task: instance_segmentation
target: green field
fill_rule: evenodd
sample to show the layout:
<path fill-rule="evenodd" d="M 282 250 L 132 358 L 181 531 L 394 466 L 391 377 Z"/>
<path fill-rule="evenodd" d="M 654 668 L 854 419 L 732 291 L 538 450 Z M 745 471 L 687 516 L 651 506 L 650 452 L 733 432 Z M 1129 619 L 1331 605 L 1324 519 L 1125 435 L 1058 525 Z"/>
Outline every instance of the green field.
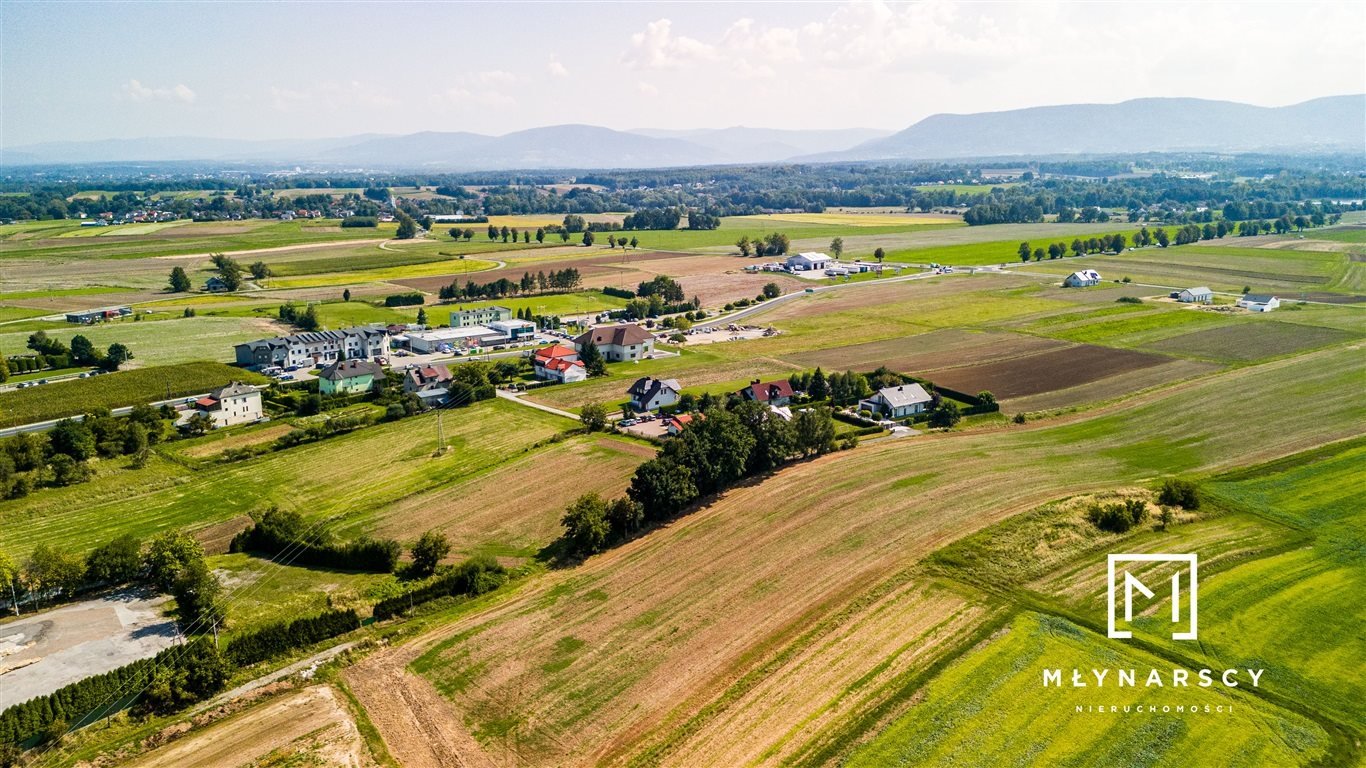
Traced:
<path fill-rule="evenodd" d="M 276 335 L 279 327 L 261 320 L 247 317 L 207 317 L 171 318 L 135 322 L 128 320 L 81 327 L 65 324 L 66 332 L 59 325 L 48 331 L 49 336 L 69 345 L 73 335 L 84 335 L 98 348 L 103 349 L 115 342 L 123 343 L 132 350 L 136 366 L 157 366 L 205 360 L 232 360 L 234 344 Z M 12 330 L 0 325 L 0 349 L 9 354 L 25 353 L 29 334 L 28 330 Z"/>
<path fill-rule="evenodd" d="M 251 383 L 263 383 L 267 380 L 259 375 L 220 363 L 198 362 L 125 370 L 86 379 L 63 380 L 37 387 L 0 393 L 0 426 L 19 425 L 76 415 L 90 409 L 102 407 L 116 408 L 206 392 L 235 380 Z"/>
<path fill-rule="evenodd" d="M 140 259 L 149 257 L 212 252 L 227 252 L 335 241 L 388 238 L 393 236 L 394 225 L 384 225 L 378 228 L 340 228 L 337 221 L 283 221 L 252 220 L 239 222 L 166 222 L 177 226 L 151 225 L 160 229 L 138 232 L 135 225 L 82 229 L 77 222 L 40 222 L 0 226 L 0 259 L 15 257 L 80 259 Z"/>
<path fill-rule="evenodd" d="M 366 531 L 380 508 L 412 495 L 467 482 L 572 424 L 561 417 L 499 400 L 442 414 L 444 435 L 450 450 L 436 456 L 437 414 L 430 414 L 362 429 L 353 433 L 235 463 L 189 468 L 178 457 L 156 456 L 144 469 L 126 469 L 121 461 L 108 462 L 91 482 L 66 488 L 44 488 L 21 500 L 0 501 L 0 527 L 8 532 L 0 547 L 20 560 L 36 543 L 61 543 L 80 551 L 126 532 L 145 537 L 163 530 L 204 528 L 273 504 L 300 512 L 310 519 L 348 536 Z M 419 516 L 412 524 L 419 532 L 425 528 Z"/>

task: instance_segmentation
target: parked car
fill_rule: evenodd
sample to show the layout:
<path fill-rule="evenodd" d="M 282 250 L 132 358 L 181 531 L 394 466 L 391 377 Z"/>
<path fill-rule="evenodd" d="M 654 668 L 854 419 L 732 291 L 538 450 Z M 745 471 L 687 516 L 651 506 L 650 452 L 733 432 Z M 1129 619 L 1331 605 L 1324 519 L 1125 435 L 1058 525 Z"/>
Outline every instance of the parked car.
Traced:
<path fill-rule="evenodd" d="M 82 379 L 89 378 L 92 374 L 89 372 L 83 372 L 79 374 L 78 378 Z"/>
<path fill-rule="evenodd" d="M 294 375 L 290 373 L 284 373 L 286 374 L 281 374 L 278 378 L 279 381 L 292 381 L 296 379 Z"/>

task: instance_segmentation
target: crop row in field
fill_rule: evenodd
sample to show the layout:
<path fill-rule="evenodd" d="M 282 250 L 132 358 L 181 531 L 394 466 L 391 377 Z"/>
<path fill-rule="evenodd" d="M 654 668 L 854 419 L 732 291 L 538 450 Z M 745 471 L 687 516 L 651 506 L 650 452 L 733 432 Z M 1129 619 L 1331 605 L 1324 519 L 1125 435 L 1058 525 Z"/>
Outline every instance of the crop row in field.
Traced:
<path fill-rule="evenodd" d="M 0 426 L 20 425 L 80 414 L 91 409 L 103 407 L 115 408 L 205 392 L 235 380 L 253 383 L 266 381 L 264 377 L 220 363 L 210 362 L 196 362 L 127 370 L 86 379 L 66 380 L 28 389 L 0 393 Z"/>
<path fill-rule="evenodd" d="M 733 490 L 693 514 L 569 571 L 547 573 L 482 615 L 465 616 L 439 632 L 450 640 L 426 661 L 427 675 L 461 682 L 443 691 L 470 720 L 442 726 L 467 729 L 494 757 L 516 743 L 518 761 L 531 765 L 608 761 L 700 765 L 718 753 L 717 763 L 785 762 L 847 729 L 838 717 L 825 721 L 829 706 L 848 713 L 871 710 L 895 691 L 884 687 L 926 670 L 934 659 L 913 633 L 899 635 L 866 617 L 883 598 L 913 580 L 910 569 L 936 546 L 1061 495 L 1093 491 L 1162 474 L 1196 471 L 1268 459 L 1355 434 L 1363 413 L 1350 399 L 1313 396 L 1344 387 L 1366 372 L 1358 355 L 1340 348 L 1209 377 L 1185 388 L 1086 419 L 1033 429 L 995 430 L 880 443 L 787 468 L 762 482 Z M 1246 420 L 1245 413 L 1272 412 L 1289 400 L 1305 411 L 1293 420 Z M 878 634 L 894 650 L 853 657 L 844 650 L 878 642 L 859 628 Z M 1255 749 L 1279 749 L 1269 740 L 1255 741 L 1234 727 L 1218 734 Z M 818 683 L 801 671 L 824 667 L 857 672 Z M 746 697 L 761 686 L 770 694 L 757 702 Z M 837 629 L 850 639 L 831 644 Z"/>
<path fill-rule="evenodd" d="M 1091 345 L 1078 345 L 1070 347 L 948 369 L 933 373 L 928 377 L 936 384 L 962 392 L 974 393 L 989 390 L 999 399 L 1010 399 L 1077 386 L 1112 376 L 1119 376 L 1168 362 L 1168 357 Z"/>

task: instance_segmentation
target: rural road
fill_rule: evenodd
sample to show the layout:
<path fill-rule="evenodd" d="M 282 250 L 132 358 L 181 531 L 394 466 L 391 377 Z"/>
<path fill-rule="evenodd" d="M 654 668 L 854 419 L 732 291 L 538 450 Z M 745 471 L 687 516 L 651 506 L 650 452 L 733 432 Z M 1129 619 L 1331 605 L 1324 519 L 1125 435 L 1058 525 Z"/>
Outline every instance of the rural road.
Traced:
<path fill-rule="evenodd" d="M 579 415 L 549 406 L 522 399 L 514 393 L 503 389 L 496 389 L 497 396 L 504 399 L 529 407 L 539 410 L 557 415 L 577 421 L 579 420 Z"/>
<path fill-rule="evenodd" d="M 349 641 L 326 649 L 309 657 L 269 673 L 223 693 L 195 707 L 190 714 L 207 710 L 240 697 L 267 685 L 295 674 L 315 664 L 321 664 L 350 649 L 356 645 L 356 641 Z"/>

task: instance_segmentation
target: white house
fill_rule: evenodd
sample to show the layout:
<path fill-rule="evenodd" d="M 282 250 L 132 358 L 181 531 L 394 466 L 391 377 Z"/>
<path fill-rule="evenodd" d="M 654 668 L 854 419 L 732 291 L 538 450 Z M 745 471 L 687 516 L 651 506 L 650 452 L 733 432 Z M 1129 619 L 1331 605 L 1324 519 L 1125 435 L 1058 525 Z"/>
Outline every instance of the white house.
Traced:
<path fill-rule="evenodd" d="M 605 326 L 594 328 L 574 339 L 575 349 L 581 353 L 590 341 L 597 347 L 605 360 L 611 362 L 630 361 L 644 359 L 652 353 L 655 339 L 652 334 L 635 324 L 624 324 L 613 326 Z"/>
<path fill-rule="evenodd" d="M 823 270 L 832 264 L 834 260 L 826 254 L 818 252 L 803 252 L 788 257 L 785 263 L 789 270 L 795 271 Z"/>
<path fill-rule="evenodd" d="M 585 364 L 579 359 L 553 358 L 536 368 L 538 378 L 556 381 L 560 383 L 571 383 L 586 380 L 588 376 Z"/>
<path fill-rule="evenodd" d="M 253 386 L 234 381 L 196 401 L 193 410 L 207 415 L 215 428 L 258 421 L 263 417 L 262 399 L 260 390 Z"/>
<path fill-rule="evenodd" d="M 1213 301 L 1213 294 L 1209 287 L 1198 287 L 1190 288 L 1180 291 L 1177 296 L 1177 301 L 1185 303 L 1211 304 Z"/>
<path fill-rule="evenodd" d="M 1063 287 L 1080 287 L 1093 286 L 1099 284 L 1102 278 L 1097 271 L 1088 269 L 1075 272 L 1069 275 L 1063 282 Z"/>
<path fill-rule="evenodd" d="M 558 344 L 548 346 L 538 349 L 532 355 L 533 374 L 539 379 L 565 382 L 562 371 L 568 370 L 554 361 L 579 362 L 578 353 L 572 348 Z M 586 368 L 584 368 L 584 377 L 586 377 Z"/>
<path fill-rule="evenodd" d="M 897 419 L 923 412 L 928 408 L 933 399 L 920 384 L 904 384 L 894 387 L 888 387 L 880 390 L 869 398 L 860 401 L 859 407 L 882 415 L 887 418 Z"/>
<path fill-rule="evenodd" d="M 1256 312 L 1267 312 L 1278 308 L 1280 305 L 1279 299 L 1273 295 L 1253 294 L 1249 293 L 1244 295 L 1237 303 L 1237 306 Z"/>
<path fill-rule="evenodd" d="M 639 378 L 626 392 L 630 396 L 632 407 L 638 411 L 649 411 L 677 403 L 681 388 L 677 380 L 672 379 L 660 380 L 649 377 Z"/>

